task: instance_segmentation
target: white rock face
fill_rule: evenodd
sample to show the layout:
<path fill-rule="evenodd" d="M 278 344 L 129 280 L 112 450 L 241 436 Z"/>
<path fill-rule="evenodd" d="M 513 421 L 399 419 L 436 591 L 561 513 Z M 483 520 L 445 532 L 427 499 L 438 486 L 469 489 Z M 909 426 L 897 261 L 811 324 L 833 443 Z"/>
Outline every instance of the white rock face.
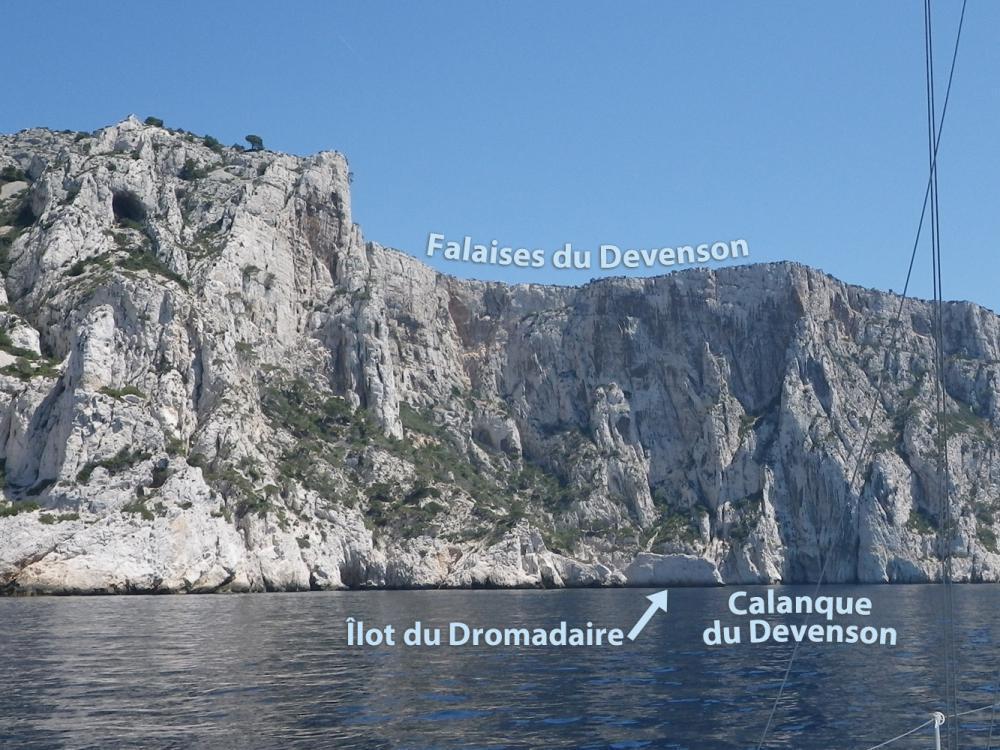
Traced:
<path fill-rule="evenodd" d="M 717 568 L 711 561 L 690 555 L 660 555 L 641 552 L 625 570 L 626 583 L 635 586 L 650 587 L 672 585 L 713 585 L 722 583 L 722 579 Z"/>
<path fill-rule="evenodd" d="M 1000 418 L 1000 318 L 970 303 L 946 307 L 950 529 L 936 474 L 930 305 L 908 301 L 896 351 L 886 349 L 899 298 L 845 284 L 794 263 L 691 271 L 650 279 L 606 279 L 577 289 L 464 281 L 438 274 L 407 255 L 365 241 L 351 218 L 348 163 L 338 152 L 304 157 L 210 147 L 199 137 L 128 120 L 89 135 L 30 130 L 0 137 L 0 168 L 13 167 L 19 179 L 0 184 L 0 449 L 5 481 L 0 511 L 0 590 L 9 592 L 250 591 L 358 587 L 549 587 L 814 581 L 823 567 L 830 581 L 899 582 L 939 580 L 946 551 L 960 580 L 1000 581 L 997 514 L 1000 467 L 992 461 Z M 868 413 L 876 403 L 871 449 L 857 461 Z"/>

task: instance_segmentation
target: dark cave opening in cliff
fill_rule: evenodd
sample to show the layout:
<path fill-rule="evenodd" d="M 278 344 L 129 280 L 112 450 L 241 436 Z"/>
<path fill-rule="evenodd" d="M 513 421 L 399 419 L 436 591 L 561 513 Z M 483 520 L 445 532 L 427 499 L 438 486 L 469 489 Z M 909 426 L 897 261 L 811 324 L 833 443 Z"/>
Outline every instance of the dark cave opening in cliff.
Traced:
<path fill-rule="evenodd" d="M 115 191 L 113 198 L 112 206 L 115 218 L 118 223 L 127 225 L 131 223 L 141 224 L 145 221 L 146 213 L 144 206 L 137 196 L 129 192 L 121 191 Z"/>

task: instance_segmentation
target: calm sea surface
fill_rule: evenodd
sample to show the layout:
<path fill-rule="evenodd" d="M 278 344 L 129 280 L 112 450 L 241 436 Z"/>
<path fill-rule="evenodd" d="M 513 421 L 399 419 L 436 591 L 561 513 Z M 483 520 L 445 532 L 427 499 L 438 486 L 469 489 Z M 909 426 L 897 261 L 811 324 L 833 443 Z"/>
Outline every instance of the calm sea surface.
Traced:
<path fill-rule="evenodd" d="M 645 590 L 416 592 L 353 592 L 251 595 L 0 599 L 0 748 L 355 748 L 424 750 L 527 748 L 752 748 L 760 736 L 792 647 L 778 644 L 709 648 L 702 644 L 702 629 L 717 617 L 736 623 L 727 613 L 728 589 L 673 589 L 668 614 L 658 613 L 636 641 L 617 648 L 348 648 L 343 620 L 350 616 L 401 628 L 416 619 L 430 626 L 457 620 L 476 626 L 554 626 L 560 619 L 628 630 L 646 608 Z M 941 586 L 826 587 L 823 594 L 868 595 L 875 606 L 869 624 L 896 627 L 900 640 L 895 648 L 802 644 L 766 747 L 802 750 L 863 749 L 915 726 L 944 704 Z M 991 704 L 1000 654 L 1000 586 L 956 586 L 954 592 L 960 650 L 959 709 Z M 991 712 L 969 715 L 960 747 L 986 748 Z M 932 749 L 929 729 L 890 747 Z M 781 593 L 812 593 L 812 588 L 792 588 Z"/>

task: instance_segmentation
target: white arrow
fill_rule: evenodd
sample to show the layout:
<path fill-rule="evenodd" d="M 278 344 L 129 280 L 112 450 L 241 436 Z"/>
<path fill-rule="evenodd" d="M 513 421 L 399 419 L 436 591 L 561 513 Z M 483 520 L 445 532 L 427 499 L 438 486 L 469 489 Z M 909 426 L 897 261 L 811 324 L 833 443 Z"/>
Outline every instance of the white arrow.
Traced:
<path fill-rule="evenodd" d="M 628 634 L 628 639 L 633 641 L 642 631 L 657 611 L 660 610 L 667 612 L 668 608 L 668 590 L 664 590 L 650 595 L 646 597 L 651 603 L 647 609 Z"/>

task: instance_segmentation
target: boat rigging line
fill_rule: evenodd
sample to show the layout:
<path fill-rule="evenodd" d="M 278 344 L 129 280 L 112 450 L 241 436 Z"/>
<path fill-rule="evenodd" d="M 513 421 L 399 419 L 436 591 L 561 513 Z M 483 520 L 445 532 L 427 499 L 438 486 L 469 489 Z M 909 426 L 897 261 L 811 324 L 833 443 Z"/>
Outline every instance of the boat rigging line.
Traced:
<path fill-rule="evenodd" d="M 932 310 L 935 368 L 936 446 L 936 493 L 940 508 L 938 528 L 938 555 L 941 562 L 941 577 L 943 588 L 942 622 L 944 651 L 943 658 L 946 715 L 953 719 L 945 724 L 946 746 L 949 750 L 959 748 L 960 726 L 956 719 L 958 669 L 955 639 L 952 548 L 954 534 L 950 490 L 950 468 L 948 456 L 948 437 L 946 432 L 947 396 L 945 381 L 944 306 L 941 253 L 939 189 L 935 148 L 937 141 L 935 89 L 931 0 L 924 0 L 925 77 L 927 112 L 928 160 L 931 180 L 930 201 L 930 224 L 931 258 L 934 297 Z"/>
<path fill-rule="evenodd" d="M 967 0 L 963 0 L 952 56 L 946 89 L 939 122 L 931 130 L 930 167 L 917 229 L 910 257 L 906 279 L 892 326 L 892 337 L 887 348 L 890 352 L 896 349 L 901 328 L 902 315 L 909 293 L 916 256 L 932 193 L 934 197 L 932 212 L 932 243 L 934 239 L 936 224 L 936 170 L 939 147 L 949 103 L 967 6 Z M 885 380 L 888 366 L 880 371 L 862 439 L 848 486 L 849 491 L 854 489 L 870 444 L 871 431 Z M 796 642 L 794 646 L 756 749 L 763 750 L 789 679 L 801 642 Z M 847 514 L 848 503 L 844 503 L 827 551 L 823 558 L 816 584 L 816 594 L 822 586 L 842 525 Z M 929 6 L 930 0 L 925 0 L 925 40 L 929 68 Z M 935 290 L 939 291 L 939 275 L 936 270 L 935 275 Z M 939 261 L 935 253 L 932 257 L 932 262 L 937 270 Z M 933 122 L 934 108 L 930 108 L 930 116 Z M 932 720 L 921 725 L 918 729 L 931 724 Z M 936 338 L 940 342 L 940 334 Z"/>

